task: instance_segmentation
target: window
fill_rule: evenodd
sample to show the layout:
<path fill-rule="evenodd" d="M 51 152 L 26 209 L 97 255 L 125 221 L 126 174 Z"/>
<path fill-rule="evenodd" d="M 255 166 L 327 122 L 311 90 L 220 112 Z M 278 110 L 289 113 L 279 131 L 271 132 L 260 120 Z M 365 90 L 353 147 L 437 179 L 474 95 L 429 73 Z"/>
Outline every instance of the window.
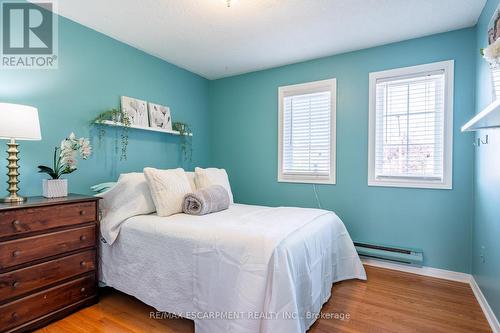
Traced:
<path fill-rule="evenodd" d="M 323 184 L 335 184 L 335 145 L 336 79 L 327 80 L 283 87 L 279 87 L 279 136 L 278 181 L 285 182 L 318 183 Z"/>
<path fill-rule="evenodd" d="M 454 61 L 436 63 L 373 73 L 370 74 L 369 118 L 369 160 L 368 185 L 378 186 L 410 187 L 452 189 L 453 85 Z"/>

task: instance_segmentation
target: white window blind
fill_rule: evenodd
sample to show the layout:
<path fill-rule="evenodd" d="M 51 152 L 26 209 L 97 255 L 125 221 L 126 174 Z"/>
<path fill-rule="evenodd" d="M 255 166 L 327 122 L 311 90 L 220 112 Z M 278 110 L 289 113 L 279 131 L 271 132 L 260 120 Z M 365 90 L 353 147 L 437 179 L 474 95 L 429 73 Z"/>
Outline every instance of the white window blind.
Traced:
<path fill-rule="evenodd" d="M 412 177 L 442 180 L 443 172 L 444 149 L 443 143 L 444 89 L 444 72 L 414 77 L 377 81 L 376 128 L 376 144 L 375 167 L 376 177 Z"/>
<path fill-rule="evenodd" d="M 440 185 L 448 182 L 451 176 L 448 168 L 451 163 L 451 150 L 448 129 L 449 125 L 448 110 L 447 71 L 443 68 L 426 71 L 411 70 L 406 73 L 402 72 L 398 76 L 381 75 L 374 79 L 374 114 L 372 133 L 374 141 L 372 148 L 372 182 L 389 182 L 429 184 L 431 188 L 433 183 Z"/>
<path fill-rule="evenodd" d="M 333 136 L 332 125 L 335 119 L 332 119 L 332 102 L 335 92 L 332 88 L 332 82 L 321 81 L 303 85 L 284 87 L 280 88 L 280 128 L 280 161 L 279 180 L 283 181 L 318 182 L 334 183 L 334 166 L 332 162 L 334 155 L 332 148 Z"/>

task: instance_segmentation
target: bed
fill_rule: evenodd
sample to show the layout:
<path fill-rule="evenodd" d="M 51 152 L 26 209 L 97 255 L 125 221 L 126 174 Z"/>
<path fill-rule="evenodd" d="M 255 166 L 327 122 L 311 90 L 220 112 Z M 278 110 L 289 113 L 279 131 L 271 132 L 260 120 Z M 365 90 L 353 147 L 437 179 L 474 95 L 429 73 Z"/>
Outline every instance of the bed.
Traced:
<path fill-rule="evenodd" d="M 269 207 L 233 204 L 227 210 L 203 216 L 177 214 L 167 217 L 160 217 L 153 214 L 135 216 L 125 220 L 116 230 L 118 236 L 112 245 L 103 242 L 101 248 L 100 277 L 104 284 L 131 295 L 158 310 L 194 320 L 196 333 L 233 332 L 250 333 L 282 333 L 304 332 L 313 324 L 324 303 L 330 298 L 332 283 L 349 279 L 366 279 L 366 274 L 343 222 L 334 213 L 324 210 L 287 207 Z"/>

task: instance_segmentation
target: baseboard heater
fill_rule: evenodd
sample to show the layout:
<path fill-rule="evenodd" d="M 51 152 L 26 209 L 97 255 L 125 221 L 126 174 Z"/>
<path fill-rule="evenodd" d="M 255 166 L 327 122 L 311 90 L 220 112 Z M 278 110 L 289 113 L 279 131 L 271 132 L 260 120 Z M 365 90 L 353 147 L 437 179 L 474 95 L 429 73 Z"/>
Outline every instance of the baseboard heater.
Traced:
<path fill-rule="evenodd" d="M 400 263 L 417 266 L 423 266 L 423 251 L 416 249 L 402 248 L 390 246 L 381 245 L 372 243 L 360 242 L 355 241 L 354 244 L 357 251 L 359 255 L 364 257 L 371 258 L 379 259 L 392 262 Z"/>

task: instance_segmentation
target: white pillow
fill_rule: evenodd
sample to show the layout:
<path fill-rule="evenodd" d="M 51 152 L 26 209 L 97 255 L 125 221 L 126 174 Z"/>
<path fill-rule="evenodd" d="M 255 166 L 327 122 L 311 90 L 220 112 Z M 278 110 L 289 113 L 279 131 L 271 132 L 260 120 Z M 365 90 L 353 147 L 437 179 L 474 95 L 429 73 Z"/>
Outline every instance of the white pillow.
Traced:
<path fill-rule="evenodd" d="M 160 170 L 152 168 L 144 168 L 144 174 L 148 182 L 148 183 L 158 216 L 168 216 L 182 212 L 182 208 L 184 196 L 192 192 L 192 190 L 185 172 L 182 168 L 165 170 Z"/>
<path fill-rule="evenodd" d="M 195 170 L 195 181 L 197 189 L 202 189 L 208 187 L 212 185 L 220 185 L 224 187 L 227 191 L 230 199 L 230 204 L 234 203 L 233 197 L 230 185 L 228 176 L 225 169 L 210 168 L 204 169 L 196 167 Z"/>
<path fill-rule="evenodd" d="M 192 191 L 195 192 L 197 190 L 195 182 L 195 172 L 187 172 L 186 170 L 186 175 L 189 181 Z"/>
<path fill-rule="evenodd" d="M 122 223 L 129 218 L 138 215 L 151 214 L 156 210 L 147 181 L 143 173 L 129 173 L 125 174 L 121 174 L 115 186 L 104 193 L 98 194 L 102 199 L 99 206 L 102 216 L 100 226 L 102 235 L 108 244 L 112 244 L 118 236 Z"/>

